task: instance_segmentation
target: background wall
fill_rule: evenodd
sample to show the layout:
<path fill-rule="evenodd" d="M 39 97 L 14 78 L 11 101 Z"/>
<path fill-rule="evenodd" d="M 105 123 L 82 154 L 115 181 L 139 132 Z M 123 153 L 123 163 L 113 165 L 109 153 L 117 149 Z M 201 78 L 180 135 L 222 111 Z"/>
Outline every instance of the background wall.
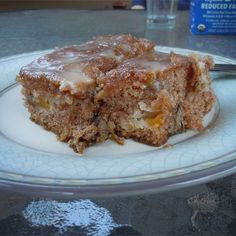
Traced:
<path fill-rule="evenodd" d="M 130 8 L 132 0 L 0 0 L 0 10 L 4 11 L 13 10 L 35 9 L 42 9 L 59 8 L 90 9 L 102 9 L 123 8 Z"/>
<path fill-rule="evenodd" d="M 64 8 L 71 9 L 69 8 L 78 9 L 110 9 L 117 8 L 130 9 L 131 6 L 133 1 L 131 0 L 0 0 L 0 11 L 5 11 L 33 9 L 39 9 Z M 189 4 L 190 0 L 179 0 L 179 9 L 182 10 L 186 10 L 189 8 Z"/>

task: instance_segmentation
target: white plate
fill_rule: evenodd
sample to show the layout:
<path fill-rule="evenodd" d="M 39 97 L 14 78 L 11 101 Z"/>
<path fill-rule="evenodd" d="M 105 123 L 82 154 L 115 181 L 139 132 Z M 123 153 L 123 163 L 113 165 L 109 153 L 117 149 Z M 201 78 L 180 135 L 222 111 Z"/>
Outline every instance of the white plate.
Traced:
<path fill-rule="evenodd" d="M 226 80 L 225 76 L 214 80 L 213 86 L 219 101 L 221 110 L 217 119 L 219 105 L 214 107 L 206 120 L 206 125 L 210 125 L 206 131 L 199 134 L 192 131 L 173 137 L 168 142 L 174 144 L 172 147 L 159 149 L 128 140 L 124 146 L 120 146 L 110 141 L 88 148 L 83 156 L 76 155 L 65 143 L 58 142 L 53 133 L 48 132 L 29 120 L 29 115 L 23 104 L 19 85 L 15 84 L 15 77 L 21 67 L 48 51 L 43 51 L 0 59 L 0 186 L 13 188 L 17 191 L 30 191 L 35 189 L 42 194 L 67 195 L 94 196 L 140 193 L 165 190 L 195 184 L 217 178 L 234 172 L 236 160 L 236 94 L 236 77 L 230 76 Z M 173 51 L 184 54 L 192 52 L 188 50 L 164 47 L 157 48 L 166 52 Z M 236 63 L 236 61 L 213 55 L 216 62 L 225 63 Z"/>

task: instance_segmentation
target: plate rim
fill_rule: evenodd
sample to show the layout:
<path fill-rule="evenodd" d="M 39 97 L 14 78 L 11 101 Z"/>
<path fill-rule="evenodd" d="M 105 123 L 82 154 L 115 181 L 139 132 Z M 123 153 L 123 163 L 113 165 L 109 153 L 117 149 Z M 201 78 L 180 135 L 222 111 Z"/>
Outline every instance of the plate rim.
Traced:
<path fill-rule="evenodd" d="M 149 185 L 146 184 L 154 181 L 156 186 L 165 180 L 168 181 L 167 182 L 176 178 L 182 177 L 186 180 L 178 183 L 185 186 L 188 181 L 192 185 L 201 181 L 206 182 L 206 178 L 210 176 L 204 176 L 196 178 L 189 178 L 194 174 L 198 175 L 202 172 L 210 171 L 212 173 L 213 179 L 216 179 L 222 171 L 222 176 L 228 175 L 228 174 L 236 172 L 236 148 L 235 150 L 215 158 L 210 161 L 204 161 L 194 165 L 194 164 L 184 168 L 172 169 L 168 172 L 185 169 L 191 167 L 198 167 L 214 161 L 219 159 L 222 160 L 222 158 L 229 158 L 230 160 L 226 161 L 222 163 L 216 163 L 212 166 L 184 172 L 174 176 L 157 178 L 141 179 L 147 175 L 147 174 L 128 176 L 117 178 L 119 181 L 112 181 L 104 182 L 99 184 L 97 181 L 105 180 L 106 178 L 95 179 L 95 183 L 90 184 L 86 183 L 87 181 L 91 182 L 92 179 L 83 180 L 79 179 L 73 179 L 76 183 L 71 185 L 65 184 L 67 185 L 61 184 L 59 180 L 64 180 L 61 178 L 59 179 L 43 177 L 35 177 L 23 175 L 17 173 L 5 172 L 0 169 L 0 186 L 9 188 L 9 186 L 17 186 L 35 188 L 43 188 L 47 192 L 54 192 L 55 188 L 60 188 L 62 192 L 66 189 L 73 192 L 79 189 L 81 193 L 82 188 L 86 189 L 90 188 L 93 192 L 99 188 L 106 189 L 112 188 L 114 192 L 114 189 L 119 189 L 120 194 L 121 193 L 125 192 L 120 189 L 119 185 L 125 186 L 129 185 L 129 187 L 139 184 L 141 186 L 142 184 Z M 212 56 L 217 59 L 230 62 L 235 61 L 235 59 L 216 55 L 214 54 L 196 51 L 195 50 L 172 47 L 158 45 L 158 50 L 176 50 L 180 53 L 199 53 L 203 55 L 208 55 Z M 51 51 L 51 48 L 46 50 L 30 52 L 1 58 L 0 59 L 0 63 L 25 57 L 40 55 Z M 232 168 L 225 169 L 220 172 L 214 172 L 213 170 L 226 165 L 226 167 L 228 163 L 233 163 Z M 172 189 L 176 187 L 176 183 L 169 184 L 166 187 L 164 186 L 158 188 L 158 191 L 163 191 L 170 188 Z M 35 179 L 45 180 L 40 183 L 25 180 L 30 179 Z M 18 177 L 16 178 L 9 178 L 7 179 L 3 177 L 3 173 L 10 175 L 12 177 Z M 10 86 L 9 85 L 1 90 L 1 93 Z M 134 178 L 136 179 L 133 181 L 127 181 L 127 179 L 133 179 Z M 155 176 L 155 173 L 153 173 L 148 176 Z M 126 179 L 125 182 L 120 181 L 122 178 L 122 180 Z M 72 179 L 66 179 L 67 182 Z M 234 159 L 230 159 L 233 155 Z M 141 178 L 137 181 L 137 177 Z M 45 181 L 46 179 L 51 181 Z M 157 190 L 155 187 L 155 193 Z M 158 171 L 158 176 L 160 173 Z"/>
<path fill-rule="evenodd" d="M 75 186 L 48 184 L 37 184 L 28 182 L 18 181 L 13 181 L 8 179 L 0 178 L 0 185 L 1 189 L 9 190 L 13 188 L 14 192 L 25 193 L 34 196 L 36 191 L 37 196 L 45 196 L 73 198 L 73 197 L 78 196 L 81 198 L 96 197 L 112 197 L 142 194 L 147 194 L 158 193 L 166 191 L 190 187 L 195 185 L 204 183 L 225 177 L 236 172 L 236 160 L 232 160 L 224 163 L 221 165 L 187 174 L 156 180 L 146 181 L 130 183 L 125 183 L 96 186 L 97 185 L 85 186 Z M 196 176 L 191 179 L 188 178 L 190 174 Z M 208 171 L 209 175 L 202 175 Z M 217 169 L 218 171 L 214 171 Z"/>

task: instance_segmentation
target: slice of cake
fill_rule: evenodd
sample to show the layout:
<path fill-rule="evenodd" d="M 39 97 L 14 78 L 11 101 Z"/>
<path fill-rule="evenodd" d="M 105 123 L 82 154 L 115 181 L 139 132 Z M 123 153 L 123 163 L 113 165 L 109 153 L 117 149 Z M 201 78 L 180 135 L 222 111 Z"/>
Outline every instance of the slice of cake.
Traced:
<path fill-rule="evenodd" d="M 93 40 L 81 45 L 65 47 L 61 49 L 57 49 L 53 52 L 44 56 L 22 68 L 17 79 L 23 87 L 22 92 L 25 98 L 25 103 L 31 115 L 32 120 L 47 129 L 55 133 L 61 141 L 68 142 L 71 147 L 77 152 L 81 153 L 85 147 L 97 142 L 100 142 L 108 138 L 108 133 L 104 132 L 99 132 L 99 126 L 97 122 L 99 106 L 93 101 L 97 90 L 97 79 L 126 59 L 135 57 L 146 53 L 153 50 L 154 44 L 144 39 L 138 39 L 130 35 L 122 35 L 120 36 L 110 36 L 98 37 Z"/>
<path fill-rule="evenodd" d="M 141 142 L 156 146 L 164 144 L 170 136 L 188 129 L 203 130 L 202 120 L 205 114 L 209 112 L 215 101 L 215 96 L 210 86 L 211 81 L 208 71 L 215 65 L 209 57 L 200 57 L 196 55 L 182 56 L 172 53 L 168 54 L 155 52 L 153 43 L 145 39 L 138 39 L 130 35 L 122 35 L 120 36 L 102 36 L 81 45 L 65 47 L 48 54 L 22 68 L 17 79 L 23 87 L 23 93 L 26 105 L 31 115 L 31 119 L 45 128 L 55 133 L 61 141 L 67 142 L 77 152 L 82 153 L 85 147 L 104 141 L 110 138 L 121 144 L 124 143 L 124 138 L 132 138 Z"/>
<path fill-rule="evenodd" d="M 135 58 L 127 60 L 116 68 L 106 73 L 106 75 L 98 80 L 102 88 L 96 96 L 96 100 L 100 105 L 100 119 L 104 120 L 111 135 L 111 137 L 121 143 L 127 138 L 132 138 L 138 141 L 155 146 L 159 146 L 165 143 L 169 136 L 183 131 L 187 129 L 203 130 L 202 120 L 204 116 L 212 107 L 215 101 L 215 96 L 210 86 L 210 77 L 208 71 L 214 65 L 212 61 L 209 57 L 201 58 L 196 55 L 192 55 L 185 57 L 172 53 L 169 54 L 152 52 Z"/>

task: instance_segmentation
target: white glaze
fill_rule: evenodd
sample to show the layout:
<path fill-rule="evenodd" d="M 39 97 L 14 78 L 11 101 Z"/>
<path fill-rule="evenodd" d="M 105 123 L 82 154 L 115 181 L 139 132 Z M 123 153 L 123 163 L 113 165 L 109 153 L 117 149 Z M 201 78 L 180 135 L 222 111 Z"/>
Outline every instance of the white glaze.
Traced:
<path fill-rule="evenodd" d="M 85 45 L 67 47 L 63 49 L 59 49 L 36 60 L 27 66 L 23 67 L 22 71 L 26 74 L 36 77 L 38 77 L 42 75 L 47 77 L 49 79 L 59 81 L 61 90 L 70 89 L 74 93 L 79 92 L 79 88 L 81 83 L 93 84 L 95 83 L 94 79 L 89 76 L 84 70 L 86 66 L 90 66 L 90 62 L 93 60 L 98 60 L 102 58 L 113 58 L 118 61 L 121 61 L 123 57 L 122 55 L 116 55 L 112 47 L 102 47 L 98 44 L 83 44 Z"/>

